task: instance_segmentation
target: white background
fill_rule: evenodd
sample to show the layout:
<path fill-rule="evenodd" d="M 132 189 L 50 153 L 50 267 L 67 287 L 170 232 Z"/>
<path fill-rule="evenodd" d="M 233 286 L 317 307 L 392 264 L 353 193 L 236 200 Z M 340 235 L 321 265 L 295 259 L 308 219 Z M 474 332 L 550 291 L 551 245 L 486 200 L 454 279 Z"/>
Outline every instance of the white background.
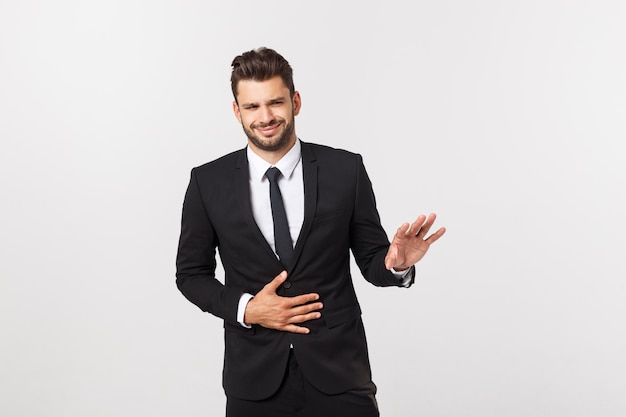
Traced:
<path fill-rule="evenodd" d="M 354 271 L 369 338 L 374 377 L 382 416 L 626 416 L 626 270 L 625 265 L 626 7 L 623 1 L 419 1 L 351 2 L 329 1 L 54 1 L 0 0 L 0 415 L 9 417 L 58 416 L 217 416 L 223 414 L 221 321 L 192 306 L 175 288 L 174 275 L 181 205 L 191 168 L 246 145 L 232 112 L 229 79 L 232 57 L 261 45 L 275 48 L 291 62 L 304 106 L 295 123 L 301 139 L 361 152 L 375 188 L 383 224 L 390 236 L 401 223 L 434 210 L 448 231 L 419 265 L 417 284 L 409 290 L 371 287 Z"/>

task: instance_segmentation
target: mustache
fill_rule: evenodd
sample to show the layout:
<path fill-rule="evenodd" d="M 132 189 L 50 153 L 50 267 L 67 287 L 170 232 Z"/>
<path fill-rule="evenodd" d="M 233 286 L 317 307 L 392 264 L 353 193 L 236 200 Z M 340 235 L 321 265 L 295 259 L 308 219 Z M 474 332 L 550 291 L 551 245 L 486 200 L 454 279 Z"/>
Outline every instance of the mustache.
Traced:
<path fill-rule="evenodd" d="M 276 120 L 273 120 L 268 123 L 253 123 L 250 127 L 254 129 L 261 128 L 261 129 L 274 126 L 279 124 L 282 122 L 281 121 L 274 119 Z"/>

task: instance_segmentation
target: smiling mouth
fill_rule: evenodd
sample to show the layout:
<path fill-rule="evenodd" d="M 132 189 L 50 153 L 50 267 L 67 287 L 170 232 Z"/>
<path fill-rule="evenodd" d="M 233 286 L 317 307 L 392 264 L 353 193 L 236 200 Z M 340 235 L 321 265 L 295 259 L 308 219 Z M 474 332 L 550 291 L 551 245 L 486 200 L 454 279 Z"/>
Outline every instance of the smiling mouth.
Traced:
<path fill-rule="evenodd" d="M 269 125 L 265 126 L 255 126 L 254 128 L 262 134 L 266 136 L 270 136 L 276 133 L 281 124 L 281 123 L 276 122 L 278 123 L 273 123 Z"/>

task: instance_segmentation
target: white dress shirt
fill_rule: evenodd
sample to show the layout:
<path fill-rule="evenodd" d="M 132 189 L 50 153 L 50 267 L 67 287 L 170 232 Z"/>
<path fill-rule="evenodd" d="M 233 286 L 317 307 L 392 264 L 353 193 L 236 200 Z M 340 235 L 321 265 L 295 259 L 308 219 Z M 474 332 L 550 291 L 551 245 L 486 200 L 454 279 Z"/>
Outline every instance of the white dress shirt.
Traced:
<path fill-rule="evenodd" d="M 295 145 L 274 165 L 264 160 L 252 151 L 250 147 L 246 148 L 249 166 L 249 184 L 251 204 L 254 219 L 266 240 L 275 252 L 274 230 L 269 189 L 269 181 L 265 176 L 266 171 L 273 166 L 279 169 L 282 175 L 278 178 L 278 182 L 286 212 L 292 243 L 294 248 L 304 220 L 304 188 L 301 157 L 301 146 L 300 141 L 296 140 Z"/>
<path fill-rule="evenodd" d="M 248 145 L 247 150 L 247 155 L 249 167 L 249 184 L 252 212 L 255 220 L 260 230 L 276 254 L 274 234 L 269 188 L 269 180 L 265 177 L 265 173 L 270 167 L 274 166 L 279 169 L 282 174 L 278 180 L 289 225 L 292 244 L 294 248 L 304 220 L 304 186 L 302 169 L 300 140 L 297 139 L 294 146 L 274 165 L 269 163 L 253 152 Z M 238 322 L 245 327 L 251 327 L 244 323 L 245 308 L 253 295 L 245 293 L 240 298 L 237 315 Z M 407 286 L 412 278 L 412 267 L 405 271 L 399 272 L 391 270 L 402 281 L 401 285 Z"/>

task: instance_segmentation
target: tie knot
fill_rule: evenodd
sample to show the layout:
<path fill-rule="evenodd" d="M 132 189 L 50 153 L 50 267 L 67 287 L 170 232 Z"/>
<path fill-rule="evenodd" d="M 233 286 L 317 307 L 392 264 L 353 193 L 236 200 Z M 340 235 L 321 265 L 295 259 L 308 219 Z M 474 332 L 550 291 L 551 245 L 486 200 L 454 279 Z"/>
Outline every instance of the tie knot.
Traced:
<path fill-rule="evenodd" d="M 266 172 L 265 175 L 271 183 L 272 182 L 277 182 L 278 178 L 281 174 L 281 172 L 278 168 L 274 167 L 270 167 Z"/>

